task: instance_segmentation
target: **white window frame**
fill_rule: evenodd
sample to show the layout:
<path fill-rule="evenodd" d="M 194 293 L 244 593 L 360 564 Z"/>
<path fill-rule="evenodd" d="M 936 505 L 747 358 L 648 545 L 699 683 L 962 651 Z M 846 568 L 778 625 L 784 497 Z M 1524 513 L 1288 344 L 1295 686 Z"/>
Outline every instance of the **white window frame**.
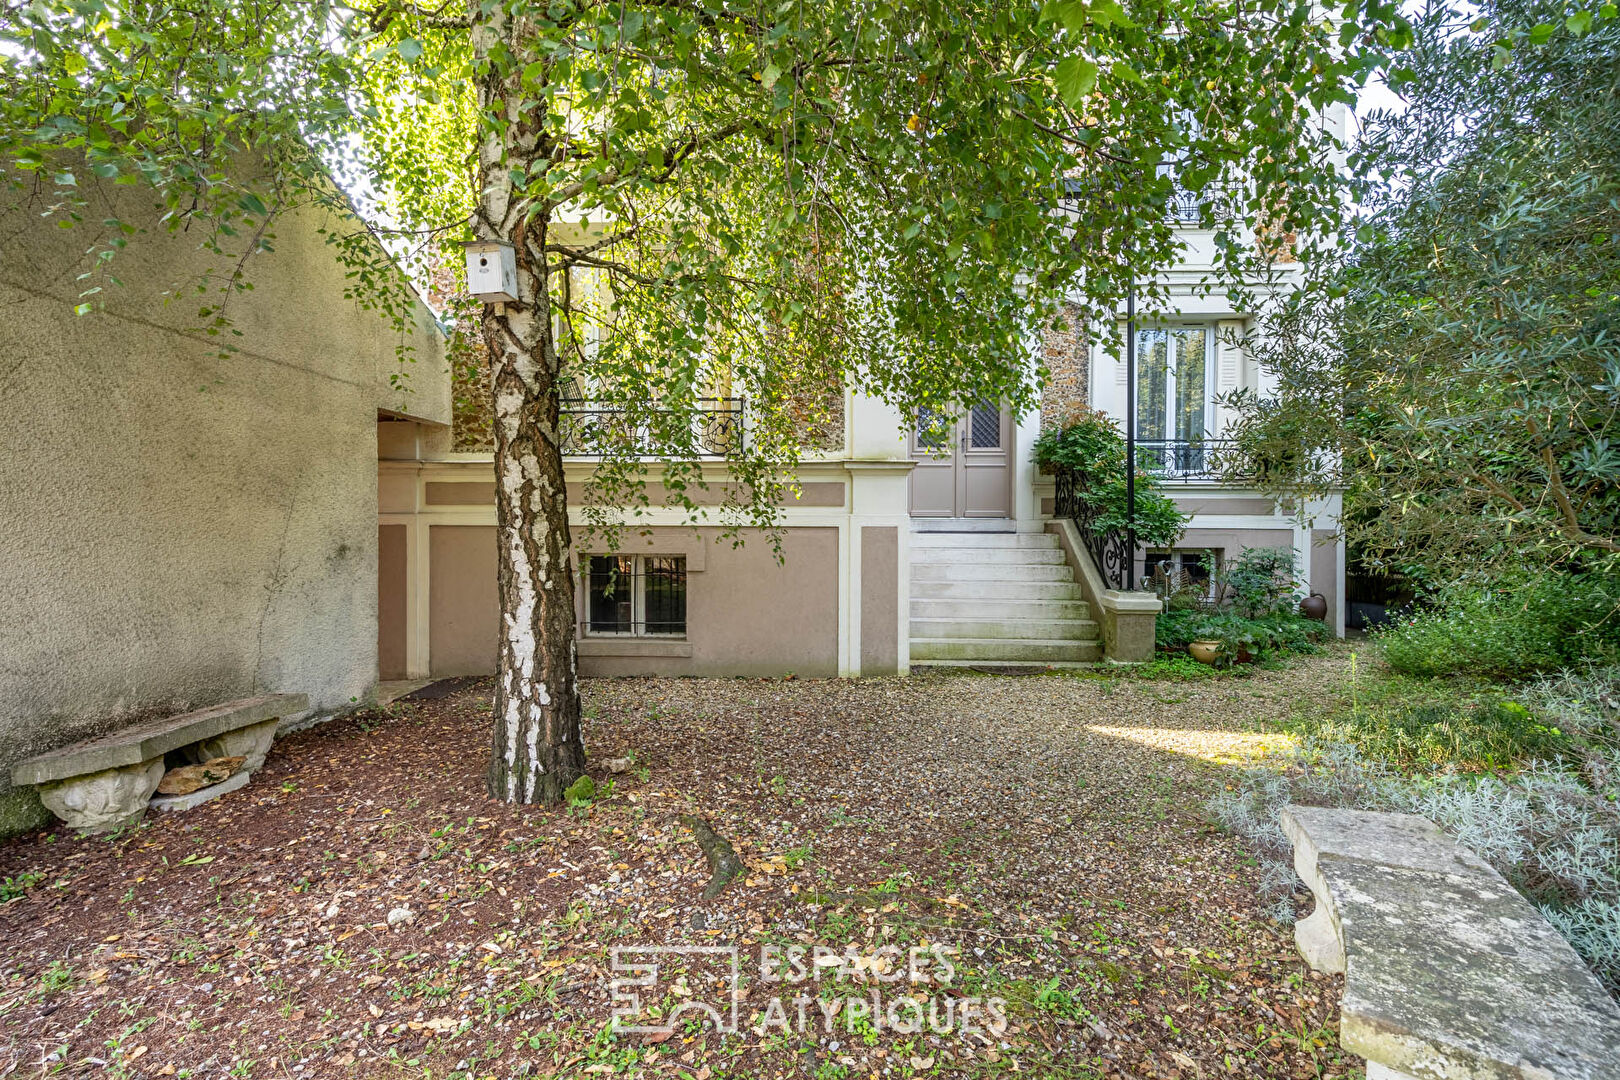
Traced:
<path fill-rule="evenodd" d="M 1141 378 L 1141 335 L 1146 332 L 1202 331 L 1204 335 L 1204 354 L 1203 429 L 1195 434 L 1174 431 L 1177 418 L 1176 403 L 1176 372 L 1173 364 L 1167 366 L 1166 376 L 1165 417 L 1166 439 L 1172 442 L 1213 438 L 1215 422 L 1215 381 L 1218 377 L 1217 356 L 1218 326 L 1215 321 L 1193 321 L 1189 320 L 1136 326 L 1138 363 L 1137 378 Z M 1139 415 L 1136 420 L 1140 435 L 1141 424 Z M 1138 408 L 1140 408 L 1140 386 L 1138 386 Z"/>

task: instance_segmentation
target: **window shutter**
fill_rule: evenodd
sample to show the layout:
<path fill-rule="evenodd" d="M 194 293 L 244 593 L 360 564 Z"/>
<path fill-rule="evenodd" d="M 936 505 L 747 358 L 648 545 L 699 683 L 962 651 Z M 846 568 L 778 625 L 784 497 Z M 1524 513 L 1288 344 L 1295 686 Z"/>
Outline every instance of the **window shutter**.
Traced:
<path fill-rule="evenodd" d="M 1218 373 L 1217 380 L 1218 390 L 1222 393 L 1237 389 L 1241 382 L 1243 351 L 1235 339 L 1240 339 L 1243 332 L 1243 322 L 1239 320 L 1222 320 L 1217 323 L 1216 357 Z"/>

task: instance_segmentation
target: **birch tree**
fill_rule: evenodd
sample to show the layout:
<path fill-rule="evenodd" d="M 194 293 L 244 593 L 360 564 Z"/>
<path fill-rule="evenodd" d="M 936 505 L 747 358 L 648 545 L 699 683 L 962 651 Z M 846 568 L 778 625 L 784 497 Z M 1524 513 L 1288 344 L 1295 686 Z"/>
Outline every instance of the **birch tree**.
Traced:
<path fill-rule="evenodd" d="M 1151 274 L 1176 262 L 1184 242 L 1166 209 L 1175 192 L 1191 193 L 1217 242 L 1210 288 L 1240 291 L 1265 273 L 1282 234 L 1304 253 L 1337 221 L 1342 186 L 1323 112 L 1344 105 L 1406 32 L 1393 4 L 1351 4 L 1336 18 L 1295 0 L 1054 0 L 1050 3 L 925 0 L 467 0 L 467 4 L 80 0 L 7 1 L 0 27 L 11 44 L 0 57 L 0 160 L 19 189 L 67 224 L 90 213 L 94 183 L 147 185 L 175 228 L 272 237 L 275 213 L 313 202 L 342 209 L 352 195 L 407 261 L 438 262 L 456 240 L 500 239 L 517 253 L 518 301 L 476 312 L 490 362 L 502 613 L 489 791 L 505 801 L 555 801 L 583 769 L 574 634 L 575 575 L 560 443 L 564 385 L 612 403 L 621 421 L 592 431 L 606 445 L 587 512 L 606 526 L 662 501 L 734 532 L 770 526 L 818 412 L 846 387 L 887 399 L 909 416 L 994 399 L 1027 409 L 1043 378 L 1035 345 L 1065 300 L 1085 319 L 1110 318 L 1133 281 L 1148 308 L 1164 299 Z M 748 438 L 727 443 L 724 485 L 698 508 L 701 397 L 745 398 Z M 333 231 L 334 252 L 354 270 L 356 298 L 398 318 L 406 297 L 399 274 L 351 232 Z M 223 298 L 250 283 L 252 259 L 223 267 L 200 316 L 228 338 Z M 121 238 L 91 255 L 87 291 L 111 284 Z"/>

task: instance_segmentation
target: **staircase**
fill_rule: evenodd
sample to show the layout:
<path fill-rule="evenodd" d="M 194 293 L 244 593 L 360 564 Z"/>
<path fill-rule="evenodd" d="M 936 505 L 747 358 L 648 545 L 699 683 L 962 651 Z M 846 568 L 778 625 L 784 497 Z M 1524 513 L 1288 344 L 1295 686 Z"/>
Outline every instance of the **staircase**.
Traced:
<path fill-rule="evenodd" d="M 1036 532 L 914 532 L 911 537 L 910 657 L 913 665 L 1000 667 L 1036 665 L 1059 666 L 1095 663 L 1103 657 L 1099 633 L 1055 535 Z"/>

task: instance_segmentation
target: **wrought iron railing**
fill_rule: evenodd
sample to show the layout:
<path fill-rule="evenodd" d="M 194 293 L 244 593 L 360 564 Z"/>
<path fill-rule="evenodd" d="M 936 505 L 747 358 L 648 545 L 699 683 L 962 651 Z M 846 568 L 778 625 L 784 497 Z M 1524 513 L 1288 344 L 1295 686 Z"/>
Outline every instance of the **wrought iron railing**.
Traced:
<path fill-rule="evenodd" d="M 1203 205 L 1207 200 L 1203 194 L 1186 190 L 1177 183 L 1172 190 L 1168 203 L 1170 215 L 1174 220 L 1184 223 L 1197 223 L 1201 218 Z"/>
<path fill-rule="evenodd" d="M 1125 590 L 1134 585 L 1132 570 L 1136 549 L 1134 532 L 1122 529 L 1103 530 L 1098 524 L 1099 508 L 1081 496 L 1085 480 L 1076 470 L 1061 467 L 1056 470 L 1055 515 L 1072 520 L 1081 539 L 1108 588 Z"/>
<path fill-rule="evenodd" d="M 725 457 L 740 451 L 744 434 L 744 399 L 740 398 L 698 398 L 692 410 L 656 409 L 632 409 L 615 403 L 584 399 L 565 399 L 561 402 L 560 437 L 563 456 L 600 457 L 611 447 L 622 453 L 667 457 L 692 453 L 699 457 Z M 669 430 L 661 430 L 668 417 L 685 415 L 690 424 L 690 441 L 672 440 Z M 660 418 L 660 423 L 648 418 L 649 411 Z M 673 433 L 684 437 L 685 430 Z"/>
<path fill-rule="evenodd" d="M 1174 440 L 1136 440 L 1137 467 L 1166 481 L 1219 480 L 1228 473 L 1236 448 L 1233 440 L 1209 438 Z"/>

